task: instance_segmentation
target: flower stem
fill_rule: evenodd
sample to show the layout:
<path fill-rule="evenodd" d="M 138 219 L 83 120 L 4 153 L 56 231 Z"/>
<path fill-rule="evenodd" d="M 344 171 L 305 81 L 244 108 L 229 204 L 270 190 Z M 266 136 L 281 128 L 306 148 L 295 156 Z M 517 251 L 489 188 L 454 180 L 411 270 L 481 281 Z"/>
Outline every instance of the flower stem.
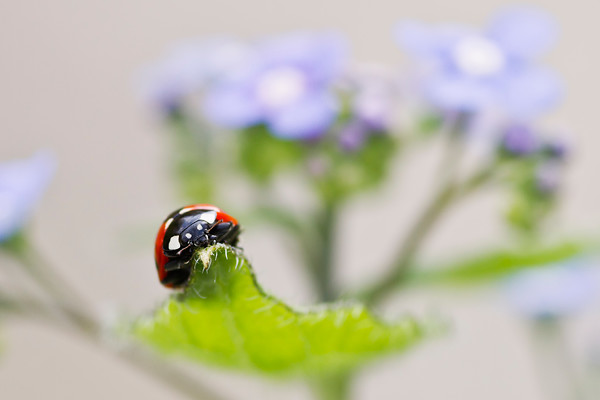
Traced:
<path fill-rule="evenodd" d="M 28 275 L 40 288 L 46 292 L 65 308 L 77 308 L 80 313 L 87 313 L 91 312 L 88 303 L 75 287 L 69 282 L 58 272 L 56 268 L 47 261 L 28 240 L 24 235 L 18 235 L 13 242 L 13 246 L 9 247 L 10 252 L 21 264 Z"/>
<path fill-rule="evenodd" d="M 179 179 L 182 193 L 190 202 L 213 202 L 216 196 L 215 177 L 220 171 L 215 169 L 214 160 L 215 145 L 213 137 L 203 125 L 185 112 L 181 111 L 170 118 L 171 127 L 174 133 L 172 145 L 174 149 L 171 153 L 172 158 L 171 163 L 175 174 Z"/>
<path fill-rule="evenodd" d="M 367 305 L 371 305 L 376 303 L 382 299 L 403 282 L 414 259 L 422 244 L 424 239 L 443 212 L 450 204 L 454 198 L 456 189 L 454 185 L 450 184 L 441 188 L 434 197 L 417 220 L 410 231 L 407 238 L 401 246 L 395 261 L 387 274 L 363 293 L 362 297 Z"/>
<path fill-rule="evenodd" d="M 78 302 L 81 298 L 53 268 L 24 241 L 19 246 L 11 249 L 12 254 L 16 256 L 21 262 L 29 276 L 40 286 L 53 301 L 41 303 L 35 299 L 27 298 L 11 298 L 0 294 L 0 311 L 16 315 L 41 319 L 63 328 L 66 322 L 70 330 L 98 346 L 113 353 L 126 362 L 151 376 L 153 380 L 159 381 L 188 398 L 198 400 L 220 400 L 224 398 L 205 387 L 194 378 L 177 369 L 164 360 L 156 358 L 131 345 L 117 349 L 105 340 L 103 325 L 96 319 L 91 311 L 85 306 L 86 302 Z"/>
<path fill-rule="evenodd" d="M 535 351 L 535 355 L 539 370 L 542 387 L 545 393 L 546 398 L 554 400 L 582 400 L 585 398 L 572 365 L 564 335 L 562 321 L 556 318 L 547 318 L 545 319 L 537 319 L 531 322 L 532 344 Z"/>
<path fill-rule="evenodd" d="M 314 382 L 312 386 L 316 397 L 321 400 L 347 400 L 351 398 L 351 388 L 353 373 L 344 372 L 339 374 L 325 376 Z"/>
<path fill-rule="evenodd" d="M 338 209 L 337 204 L 327 203 L 317 218 L 318 233 L 320 234 L 320 239 L 317 243 L 318 249 L 314 266 L 314 274 L 313 272 L 315 287 L 320 301 L 324 302 L 333 301 L 336 297 L 336 292 L 333 280 L 334 249 L 335 243 L 334 239 L 337 220 Z"/>
<path fill-rule="evenodd" d="M 406 239 L 400 247 L 394 262 L 388 272 L 381 279 L 358 295 L 368 305 L 374 305 L 383 299 L 404 282 L 408 276 L 417 255 L 423 244 L 426 237 L 447 209 L 457 201 L 489 181 L 494 172 L 495 162 L 461 183 L 456 183 L 451 178 L 438 190 L 418 218 L 410 230 Z"/>

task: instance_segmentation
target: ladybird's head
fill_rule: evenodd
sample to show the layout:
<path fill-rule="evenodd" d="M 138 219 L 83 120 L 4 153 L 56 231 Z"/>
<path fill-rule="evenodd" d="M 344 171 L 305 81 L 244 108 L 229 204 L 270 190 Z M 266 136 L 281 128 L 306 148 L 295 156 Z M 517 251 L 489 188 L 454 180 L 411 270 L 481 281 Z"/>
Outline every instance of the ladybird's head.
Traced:
<path fill-rule="evenodd" d="M 182 231 L 179 235 L 179 241 L 182 247 L 206 247 L 208 244 L 208 238 L 207 233 L 210 229 L 210 225 L 206 221 L 202 220 L 198 220 L 188 227 Z"/>
<path fill-rule="evenodd" d="M 175 220 L 167 230 L 165 234 L 165 239 L 163 245 L 164 253 L 169 257 L 175 257 L 184 256 L 192 253 L 194 248 L 207 246 L 208 242 L 207 233 L 211 226 L 205 221 L 197 218 L 193 219 L 186 218 L 185 220 L 181 219 Z"/>

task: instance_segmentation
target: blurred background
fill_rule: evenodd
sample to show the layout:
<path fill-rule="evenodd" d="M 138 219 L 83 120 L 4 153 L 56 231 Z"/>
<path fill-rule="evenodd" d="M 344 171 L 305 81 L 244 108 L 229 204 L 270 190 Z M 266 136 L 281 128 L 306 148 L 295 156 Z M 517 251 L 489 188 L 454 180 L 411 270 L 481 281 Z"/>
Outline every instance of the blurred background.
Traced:
<path fill-rule="evenodd" d="M 189 1 L 41 1 L 0 2 L 3 21 L 0 27 L 0 103 L 3 110 L 0 127 L 4 139 L 0 154 L 2 160 L 28 156 L 41 147 L 54 150 L 59 161 L 57 175 L 36 214 L 33 235 L 49 258 L 110 318 L 119 310 L 134 313 L 148 311 L 169 293 L 156 282 L 152 248 L 155 230 L 167 213 L 181 205 L 176 188 L 168 174 L 165 131 L 140 100 L 135 81 L 142 67 L 158 58 L 170 44 L 182 39 L 224 33 L 245 39 L 298 30 L 336 30 L 348 36 L 354 60 L 398 65 L 404 60 L 390 34 L 394 25 L 403 18 L 435 23 L 449 21 L 480 26 L 507 1 L 400 2 L 385 1 L 221 2 Z M 453 320 L 453 333 L 422 346 L 406 355 L 373 364 L 357 383 L 357 398 L 464 399 L 543 399 L 530 346 L 531 338 L 523 322 L 494 291 L 469 292 L 449 291 L 408 291 L 390 301 L 382 312 L 397 315 L 402 310 L 438 310 Z M 555 16 L 561 27 L 560 42 L 545 60 L 563 76 L 567 90 L 565 102 L 543 122 L 570 132 L 577 151 L 572 158 L 561 211 L 555 220 L 552 234 L 596 234 L 600 217 L 600 187 L 597 183 L 599 137 L 597 130 L 600 53 L 592 41 L 600 35 L 597 3 L 550 0 L 533 2 Z M 0 363 L 0 394 L 7 399 L 59 398 L 64 399 L 98 399 L 113 398 L 175 399 L 178 395 L 83 341 L 33 322 L 12 322 L 3 328 L 5 347 Z M 353 227 L 369 221 L 362 211 L 368 206 L 396 215 L 397 224 L 385 226 L 381 240 L 373 244 L 373 254 L 339 257 L 338 280 L 352 286 L 378 270 L 365 270 L 365 265 L 381 265 L 417 208 L 430 191 L 437 158 L 436 148 L 409 161 L 411 170 L 399 170 L 390 180 L 399 184 L 362 195 L 346 206 L 339 247 L 351 249 L 364 241 L 364 234 Z M 432 260 L 481 249 L 508 236 L 496 214 L 501 205 L 492 195 L 483 195 L 462 204 L 445 218 L 427 243 L 423 258 Z M 309 305 L 313 299 L 304 276 L 289 258 L 279 236 L 264 227 L 243 233 L 242 243 L 264 288 L 294 305 Z M 309 394 L 301 384 L 269 381 L 206 368 L 197 373 L 233 398 L 307 399 Z M 593 354 L 593 341 L 600 342 L 600 318 L 585 314 L 569 320 L 567 341 L 573 355 L 584 364 Z M 288 186 L 281 195 L 294 199 L 298 190 Z"/>

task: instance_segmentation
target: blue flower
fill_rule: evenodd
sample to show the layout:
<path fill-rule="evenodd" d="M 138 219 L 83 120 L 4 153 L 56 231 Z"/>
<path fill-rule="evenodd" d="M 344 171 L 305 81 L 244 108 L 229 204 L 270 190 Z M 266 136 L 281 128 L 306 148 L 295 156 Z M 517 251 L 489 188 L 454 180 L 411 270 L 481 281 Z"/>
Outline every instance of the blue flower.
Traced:
<path fill-rule="evenodd" d="M 557 32 L 556 24 L 548 15 L 534 8 L 522 7 L 508 10 L 494 18 L 486 30 L 479 31 L 466 27 L 451 25 L 432 27 L 416 22 L 404 23 L 397 28 L 397 37 L 401 46 L 421 63 L 423 73 L 421 87 L 424 96 L 432 105 L 445 111 L 479 112 L 488 109 L 496 109 L 511 118 L 522 119 L 532 117 L 553 107 L 561 97 L 561 85 L 555 73 L 537 64 L 538 57 L 548 50 L 554 42 Z"/>
<path fill-rule="evenodd" d="M 508 301 L 520 313 L 532 318 L 554 318 L 561 317 L 576 313 L 592 302 L 599 288 L 599 271 L 596 266 L 581 261 L 577 263 L 572 261 L 564 264 L 558 264 L 518 273 L 509 279 L 505 288 Z"/>
<path fill-rule="evenodd" d="M 362 147 L 370 135 L 390 132 L 392 119 L 399 95 L 398 84 L 391 71 L 377 65 L 366 65 L 355 69 L 347 74 L 345 84 L 340 89 L 349 100 L 349 111 L 352 117 L 341 126 L 339 132 L 339 144 L 342 149 L 349 152 L 357 151 Z"/>
<path fill-rule="evenodd" d="M 40 152 L 27 159 L 5 162 L 0 164 L 0 243 L 5 241 L 20 231 L 26 223 L 36 204 L 40 199 L 54 173 L 56 163 L 53 155 L 47 152 Z"/>
<path fill-rule="evenodd" d="M 204 100 L 204 111 L 207 119 L 218 125 L 230 128 L 244 128 L 259 124 L 265 124 L 272 133 L 280 137 L 294 139 L 308 139 L 317 137 L 324 133 L 336 119 L 339 107 L 337 99 L 331 89 L 335 79 L 341 72 L 345 56 L 345 43 L 339 36 L 331 34 L 298 33 L 263 42 L 256 47 L 254 53 L 214 84 L 210 85 Z"/>
<path fill-rule="evenodd" d="M 149 66 L 142 72 L 140 86 L 141 93 L 146 102 L 166 114 L 179 110 L 185 100 L 202 89 L 211 81 L 226 73 L 239 64 L 244 62 L 250 50 L 246 45 L 231 39 L 223 38 L 191 40 L 179 43 L 172 47 L 165 56 L 158 62 Z"/>
<path fill-rule="evenodd" d="M 503 133 L 502 142 L 503 149 L 510 154 L 516 156 L 527 156 L 532 154 L 539 150 L 540 146 L 539 138 L 531 128 L 525 125 L 517 124 L 509 126 Z"/>
<path fill-rule="evenodd" d="M 369 126 L 359 119 L 355 119 L 346 124 L 341 130 L 339 136 L 339 143 L 341 148 L 346 151 L 351 152 L 357 151 L 362 147 L 370 132 Z"/>
<path fill-rule="evenodd" d="M 373 130 L 380 131 L 385 131 L 389 129 L 391 124 L 396 105 L 399 98 L 399 83 L 394 71 L 389 70 L 382 66 L 374 64 L 357 66 L 347 74 L 347 84 L 344 93 L 348 92 L 348 96 L 351 100 L 351 112 L 354 118 Z"/>

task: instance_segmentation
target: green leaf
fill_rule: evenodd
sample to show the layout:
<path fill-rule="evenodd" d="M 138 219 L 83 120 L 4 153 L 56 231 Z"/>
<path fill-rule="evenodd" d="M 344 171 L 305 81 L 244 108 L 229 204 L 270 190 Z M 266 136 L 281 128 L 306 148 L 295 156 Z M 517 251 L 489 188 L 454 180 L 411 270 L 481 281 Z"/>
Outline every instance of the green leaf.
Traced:
<path fill-rule="evenodd" d="M 417 343 L 425 334 L 425 327 L 410 317 L 404 317 L 392 325 L 377 320 L 361 305 L 333 305 L 308 311 L 298 311 L 264 292 L 258 284 L 247 260 L 229 246 L 219 245 L 199 251 L 196 255 L 189 284 L 182 293 L 174 295 L 151 316 L 141 318 L 134 323 L 132 331 L 135 336 L 164 353 L 176 355 L 202 362 L 246 370 L 256 370 L 268 373 L 304 373 L 308 375 L 326 373 L 338 373 L 352 368 L 374 357 L 403 350 Z"/>
<path fill-rule="evenodd" d="M 255 181 L 259 183 L 268 183 L 276 174 L 282 170 L 294 165 L 298 165 L 306 156 L 306 149 L 303 143 L 299 141 L 282 139 L 271 134 L 265 126 L 261 125 L 249 128 L 239 133 L 236 139 L 239 145 L 239 158 L 240 168 L 246 173 Z"/>
<path fill-rule="evenodd" d="M 414 284 L 472 284 L 483 283 L 506 276 L 515 272 L 525 269 L 542 267 L 548 264 L 562 261 L 576 256 L 590 250 L 592 246 L 579 242 L 570 241 L 547 247 L 525 248 L 510 250 L 497 250 L 468 259 L 413 274 L 410 281 Z"/>

